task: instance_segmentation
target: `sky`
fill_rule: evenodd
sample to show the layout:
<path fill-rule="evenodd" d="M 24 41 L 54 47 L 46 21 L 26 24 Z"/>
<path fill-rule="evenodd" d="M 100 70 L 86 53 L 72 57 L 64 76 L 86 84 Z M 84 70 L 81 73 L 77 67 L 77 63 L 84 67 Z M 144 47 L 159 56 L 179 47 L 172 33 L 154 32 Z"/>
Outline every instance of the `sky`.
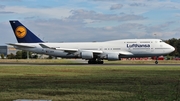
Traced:
<path fill-rule="evenodd" d="M 7 43 L 16 43 L 17 41 L 8 20 L 18 20 L 29 29 L 44 41 L 47 42 L 80 42 L 87 41 L 85 42 L 98 41 L 104 41 L 124 39 L 140 39 L 144 38 L 147 39 L 152 38 L 156 38 L 165 40 L 173 38 L 180 39 L 180 0 L 0 0 L 0 44 L 4 45 Z"/>

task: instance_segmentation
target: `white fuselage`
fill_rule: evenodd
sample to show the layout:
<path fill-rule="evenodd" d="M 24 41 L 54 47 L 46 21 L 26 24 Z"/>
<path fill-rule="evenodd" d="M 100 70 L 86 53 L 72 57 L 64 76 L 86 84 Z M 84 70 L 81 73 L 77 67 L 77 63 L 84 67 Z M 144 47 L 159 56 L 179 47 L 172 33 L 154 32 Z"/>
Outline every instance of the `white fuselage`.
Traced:
<path fill-rule="evenodd" d="M 95 53 L 100 53 L 100 55 L 104 56 L 107 54 L 115 53 L 119 53 L 121 56 L 122 57 L 139 57 L 154 56 L 158 56 L 170 53 L 174 51 L 174 47 L 173 47 L 159 39 L 126 39 L 122 40 L 118 40 L 102 42 L 80 42 L 62 43 L 41 43 L 43 44 L 51 48 L 43 48 L 39 45 L 40 43 L 18 43 L 16 44 L 31 46 L 35 46 L 35 48 L 30 48 L 14 47 L 23 50 L 25 50 L 37 53 L 50 55 L 59 57 L 68 58 L 81 58 L 80 53 L 83 51 L 91 51 Z M 70 49 L 71 50 L 76 49 L 79 51 L 72 53 L 74 54 L 70 54 L 65 51 L 63 51 L 67 49 L 67 50 Z"/>

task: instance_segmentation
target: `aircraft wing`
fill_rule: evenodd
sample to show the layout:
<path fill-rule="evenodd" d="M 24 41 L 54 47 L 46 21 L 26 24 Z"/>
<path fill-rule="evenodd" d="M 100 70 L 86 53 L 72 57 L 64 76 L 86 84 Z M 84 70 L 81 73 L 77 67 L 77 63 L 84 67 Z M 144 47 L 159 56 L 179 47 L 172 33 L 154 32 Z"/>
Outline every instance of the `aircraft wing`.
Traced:
<path fill-rule="evenodd" d="M 78 49 L 74 49 L 64 48 L 56 48 L 56 50 L 60 50 L 68 53 L 73 53 L 78 51 Z"/>
<path fill-rule="evenodd" d="M 126 55 L 124 56 L 128 55 L 126 56 L 130 55 L 134 55 L 130 52 L 126 51 L 120 51 L 118 52 L 122 55 Z"/>
<path fill-rule="evenodd" d="M 88 50 L 91 51 L 96 54 L 100 54 L 104 52 L 103 51 L 93 50 Z"/>
<path fill-rule="evenodd" d="M 35 48 L 35 46 L 30 45 L 26 45 L 16 44 L 8 43 L 8 45 L 14 46 L 20 48 Z"/>
<path fill-rule="evenodd" d="M 43 44 L 38 44 L 43 48 L 47 48 L 56 50 L 60 50 L 68 53 L 74 53 L 79 51 L 79 49 L 75 49 L 65 48 L 59 48 L 49 47 Z M 103 53 L 103 51 L 93 50 L 81 50 L 84 51 L 91 51 L 95 54 L 99 54 Z"/>
<path fill-rule="evenodd" d="M 74 49 L 64 48 L 59 48 L 49 47 L 43 44 L 38 44 L 43 48 L 47 48 L 56 50 L 60 50 L 68 53 L 73 53 L 78 51 L 78 49 Z"/>

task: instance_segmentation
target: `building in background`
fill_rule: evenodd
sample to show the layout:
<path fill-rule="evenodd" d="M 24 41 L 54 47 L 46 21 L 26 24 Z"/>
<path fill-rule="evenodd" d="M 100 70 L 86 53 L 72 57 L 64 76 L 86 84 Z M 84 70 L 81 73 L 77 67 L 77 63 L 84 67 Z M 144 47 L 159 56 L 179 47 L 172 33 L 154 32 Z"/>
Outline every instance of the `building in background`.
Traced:
<path fill-rule="evenodd" d="M 6 58 L 7 55 L 12 53 L 12 54 L 16 55 L 16 52 L 19 51 L 12 46 L 0 46 L 0 54 L 3 54 Z"/>
<path fill-rule="evenodd" d="M 6 59 L 7 55 L 11 54 L 12 53 L 14 55 L 16 55 L 16 52 L 21 50 L 16 49 L 12 46 L 6 45 L 2 46 L 0 46 L 0 57 L 1 59 L 1 54 L 3 54 Z M 33 56 L 37 55 L 37 58 L 44 59 L 50 57 L 47 55 L 34 53 L 31 55 Z M 28 57 L 29 59 L 29 56 Z"/>

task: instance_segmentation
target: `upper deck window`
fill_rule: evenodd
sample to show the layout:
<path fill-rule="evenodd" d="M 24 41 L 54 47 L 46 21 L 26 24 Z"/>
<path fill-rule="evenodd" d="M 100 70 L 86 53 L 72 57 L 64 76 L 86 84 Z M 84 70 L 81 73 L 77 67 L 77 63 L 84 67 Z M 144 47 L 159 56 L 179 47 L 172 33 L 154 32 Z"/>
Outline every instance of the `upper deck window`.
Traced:
<path fill-rule="evenodd" d="M 165 42 L 161 40 L 160 42 Z"/>
<path fill-rule="evenodd" d="M 129 43 L 138 43 L 136 42 L 126 42 Z"/>
<path fill-rule="evenodd" d="M 142 43 L 150 43 L 150 41 L 141 41 L 143 42 L 139 42 Z"/>

